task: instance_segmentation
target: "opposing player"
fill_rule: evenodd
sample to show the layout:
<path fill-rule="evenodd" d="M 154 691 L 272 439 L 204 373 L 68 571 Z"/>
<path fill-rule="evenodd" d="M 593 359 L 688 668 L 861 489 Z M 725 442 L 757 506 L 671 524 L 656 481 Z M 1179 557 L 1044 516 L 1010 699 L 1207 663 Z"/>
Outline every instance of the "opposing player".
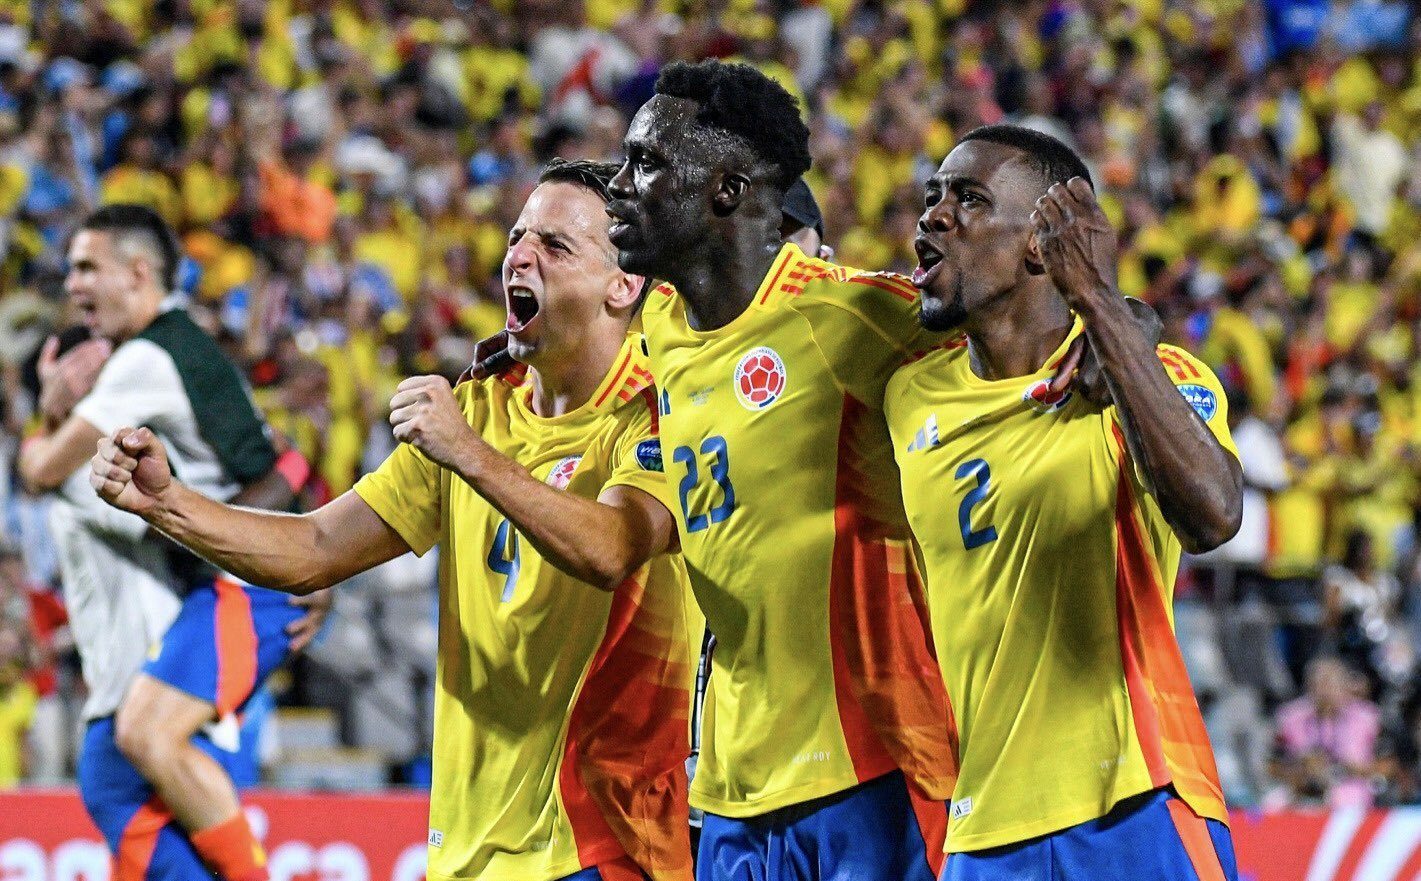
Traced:
<path fill-rule="evenodd" d="M 94 458 L 92 480 L 100 494 L 216 563 L 250 580 L 298 594 L 331 584 L 403 553 L 440 547 L 440 631 L 428 874 L 432 879 L 580 879 L 682 881 L 691 877 L 685 768 L 693 650 L 687 640 L 685 567 L 675 549 L 675 528 L 658 437 L 656 399 L 639 334 L 627 333 L 643 287 L 642 279 L 619 270 L 607 233 L 605 185 L 615 167 L 558 161 L 547 168 L 511 232 L 503 269 L 511 353 L 523 365 L 506 377 L 462 383 L 454 390 L 439 376 L 404 380 L 391 402 L 395 437 L 405 443 L 351 491 L 309 515 L 286 516 L 222 506 L 173 480 L 161 446 L 147 430 L 117 431 Z"/>
<path fill-rule="evenodd" d="M 922 322 L 927 329 L 966 333 L 897 371 L 885 398 L 908 514 L 925 557 L 935 646 L 959 725 L 961 768 L 952 804 L 944 879 L 1167 879 L 1216 881 L 1236 874 L 1224 803 L 1205 730 L 1172 630 L 1172 589 L 1182 547 L 1198 552 L 1231 537 L 1240 519 L 1241 472 L 1226 425 L 1226 404 L 1217 378 L 1189 353 L 1145 339 L 1115 288 L 1116 235 L 1097 205 L 1082 161 L 1048 135 L 997 125 L 968 134 L 930 179 L 916 241 Z M 1104 408 L 1048 383 L 1071 345 L 1084 334 L 1108 381 L 1114 404 Z"/>
<path fill-rule="evenodd" d="M 835 267 L 780 241 L 783 194 L 810 165 L 805 129 L 793 97 L 751 67 L 710 63 L 668 66 L 628 131 L 626 162 L 611 184 L 612 235 L 624 270 L 669 281 L 650 294 L 642 317 L 661 394 L 661 428 L 692 585 L 716 640 L 692 803 L 706 812 L 696 872 L 701 879 L 931 879 L 940 860 L 945 810 L 954 772 L 952 719 L 927 636 L 922 595 L 881 409 L 883 389 L 894 365 L 924 336 L 916 322 L 915 291 L 905 279 Z"/>
<path fill-rule="evenodd" d="M 60 550 L 65 595 L 90 694 L 83 711 L 87 725 L 78 774 L 82 799 L 115 856 L 115 878 L 207 878 L 207 866 L 229 881 L 266 878 L 263 853 L 240 810 L 231 774 L 239 745 L 234 715 L 265 676 L 291 652 L 293 630 L 298 643 L 309 639 L 324 615 L 328 596 L 309 614 L 282 594 L 238 584 L 212 572 L 185 552 L 171 553 L 140 519 L 103 507 L 88 485 L 86 464 L 98 440 L 119 426 L 144 423 L 167 439 L 184 474 L 203 493 L 264 507 L 289 506 L 309 470 L 297 452 L 278 456 L 235 368 L 168 293 L 173 289 L 179 254 L 172 232 L 155 213 L 139 206 L 111 205 L 88 216 L 70 244 L 66 292 L 94 338 L 59 359 L 51 342 L 41 354 L 42 402 L 47 427 L 25 443 L 18 470 L 33 491 L 55 491 L 50 521 Z M 158 655 L 144 663 L 151 646 L 162 643 Z"/>

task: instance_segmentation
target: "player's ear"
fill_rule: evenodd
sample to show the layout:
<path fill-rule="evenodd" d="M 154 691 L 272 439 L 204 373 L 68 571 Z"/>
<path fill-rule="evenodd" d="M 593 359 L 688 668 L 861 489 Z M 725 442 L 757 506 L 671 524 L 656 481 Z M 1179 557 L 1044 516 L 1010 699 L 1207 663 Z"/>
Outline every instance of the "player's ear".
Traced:
<path fill-rule="evenodd" d="M 721 174 L 712 202 L 714 213 L 719 217 L 727 216 L 735 211 L 744 199 L 749 189 L 751 181 L 748 175 L 735 171 L 728 171 Z"/>
<path fill-rule="evenodd" d="M 611 283 L 607 301 L 608 307 L 614 310 L 618 310 L 635 306 L 640 297 L 645 281 L 642 276 L 621 272 L 616 272 Z"/>
<path fill-rule="evenodd" d="M 1034 227 L 1028 234 L 1027 246 L 1024 260 L 1027 273 L 1034 276 L 1042 275 L 1047 272 L 1041 252 L 1038 232 Z"/>

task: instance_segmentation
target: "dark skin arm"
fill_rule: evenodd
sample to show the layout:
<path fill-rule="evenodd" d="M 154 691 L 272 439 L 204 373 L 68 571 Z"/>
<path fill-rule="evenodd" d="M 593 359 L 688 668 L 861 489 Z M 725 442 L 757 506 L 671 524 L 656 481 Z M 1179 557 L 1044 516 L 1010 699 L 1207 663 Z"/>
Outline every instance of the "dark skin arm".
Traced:
<path fill-rule="evenodd" d="M 1039 201 L 1032 216 L 1041 257 L 1058 291 L 1084 322 L 1087 337 L 1105 375 L 1130 451 L 1165 517 L 1187 551 L 1198 553 L 1217 547 L 1236 534 L 1241 521 L 1242 475 L 1238 460 L 1224 448 L 1170 380 L 1150 343 L 1115 286 L 1117 235 L 1100 208 L 1088 183 L 1079 177 L 1064 184 L 1055 183 Z"/>

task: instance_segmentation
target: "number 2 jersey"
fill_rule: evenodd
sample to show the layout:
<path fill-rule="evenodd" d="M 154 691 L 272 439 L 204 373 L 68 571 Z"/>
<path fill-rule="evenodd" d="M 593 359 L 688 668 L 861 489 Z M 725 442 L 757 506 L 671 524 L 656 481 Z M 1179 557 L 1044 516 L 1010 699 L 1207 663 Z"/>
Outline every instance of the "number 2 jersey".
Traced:
<path fill-rule="evenodd" d="M 910 521 L 925 558 L 935 644 L 959 726 L 961 766 L 948 828 L 948 852 L 971 851 L 1018 842 L 1102 817 L 1121 799 L 1171 784 L 1197 814 L 1228 823 L 1213 756 L 1173 631 L 1171 598 L 1182 546 L 1144 488 L 1126 450 L 1116 409 L 1095 406 L 1076 393 L 1052 394 L 1047 387 L 1068 344 L 1083 331 L 1079 322 L 1045 367 L 1031 376 L 989 382 L 974 375 L 965 342 L 949 343 L 901 369 L 888 386 L 886 406 Z M 1157 353 L 1169 376 L 1222 444 L 1233 453 L 1222 388 L 1208 368 L 1181 350 L 1161 345 Z"/>
<path fill-rule="evenodd" d="M 599 590 L 556 569 L 471 487 L 405 443 L 354 489 L 418 554 L 440 545 L 439 637 L 428 877 L 488 881 L 550 881 L 627 854 L 657 881 L 688 881 L 691 877 L 685 767 L 694 652 L 686 576 L 680 555 L 658 555 L 612 593 Z M 534 477 L 591 500 L 612 485 L 626 485 L 649 492 L 666 504 L 654 398 L 639 335 L 629 335 L 610 372 L 586 405 L 558 417 L 541 418 L 528 406 L 532 387 L 498 378 L 460 384 L 454 392 L 469 422 L 484 440 L 528 469 Z"/>
<path fill-rule="evenodd" d="M 917 324 L 914 288 L 899 276 L 860 273 L 807 257 L 794 245 L 784 245 L 747 310 L 720 330 L 699 333 L 688 326 L 683 300 L 668 284 L 650 293 L 642 321 L 661 395 L 663 449 L 693 589 L 716 640 L 691 804 L 714 814 L 743 818 L 828 795 L 900 768 L 922 793 L 939 801 L 949 796 L 954 766 L 952 720 L 926 628 L 923 590 L 911 548 L 881 406 L 885 383 L 893 368 L 924 336 Z"/>

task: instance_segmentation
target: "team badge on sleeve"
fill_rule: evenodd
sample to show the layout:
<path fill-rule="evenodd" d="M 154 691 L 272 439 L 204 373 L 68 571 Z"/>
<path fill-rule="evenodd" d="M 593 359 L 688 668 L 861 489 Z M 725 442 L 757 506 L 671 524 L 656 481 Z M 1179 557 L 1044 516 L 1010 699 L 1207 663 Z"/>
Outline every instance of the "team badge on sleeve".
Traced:
<path fill-rule="evenodd" d="M 546 480 L 547 483 L 557 489 L 565 489 L 569 483 L 572 476 L 581 461 L 582 456 L 571 456 L 561 459 L 551 470 Z"/>
<path fill-rule="evenodd" d="M 639 442 L 635 449 L 635 456 L 639 465 L 644 471 L 663 472 L 663 466 L 661 446 L 659 440 L 653 439 L 648 439 Z"/>
<path fill-rule="evenodd" d="M 1178 385 L 1177 388 L 1186 400 L 1205 422 L 1211 421 L 1217 410 L 1217 396 L 1212 390 L 1202 385 L 1190 383 Z"/>
<path fill-rule="evenodd" d="M 787 376 L 784 362 L 775 351 L 767 347 L 756 347 L 743 357 L 735 369 L 733 378 L 736 394 L 743 406 L 752 411 L 762 410 L 773 404 L 785 390 Z"/>

